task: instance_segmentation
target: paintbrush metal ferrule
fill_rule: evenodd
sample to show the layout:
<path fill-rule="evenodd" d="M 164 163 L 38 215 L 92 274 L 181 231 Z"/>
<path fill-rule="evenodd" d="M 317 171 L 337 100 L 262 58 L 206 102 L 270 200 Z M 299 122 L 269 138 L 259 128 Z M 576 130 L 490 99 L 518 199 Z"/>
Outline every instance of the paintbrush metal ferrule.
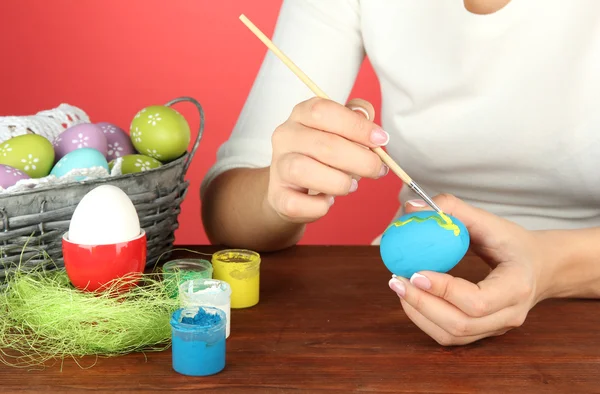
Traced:
<path fill-rule="evenodd" d="M 442 211 L 435 203 L 423 190 L 416 182 L 412 181 L 408 186 L 420 197 L 433 209 L 438 213 L 442 213 Z"/>

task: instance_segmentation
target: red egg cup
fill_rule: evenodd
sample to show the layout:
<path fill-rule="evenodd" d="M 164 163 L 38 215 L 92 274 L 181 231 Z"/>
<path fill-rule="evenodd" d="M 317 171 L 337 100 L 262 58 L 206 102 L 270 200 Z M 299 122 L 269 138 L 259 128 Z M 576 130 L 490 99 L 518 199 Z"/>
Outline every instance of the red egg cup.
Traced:
<path fill-rule="evenodd" d="M 67 274 L 71 282 L 76 288 L 86 291 L 101 291 L 110 287 L 120 292 L 125 291 L 136 285 L 145 269 L 147 249 L 147 238 L 145 232 L 142 228 L 140 235 L 128 241 L 113 244 L 101 245 L 87 245 L 72 243 L 68 238 L 68 232 L 63 235 L 62 246 L 64 261 Z M 111 283 L 118 279 L 122 279 L 117 284 Z"/>

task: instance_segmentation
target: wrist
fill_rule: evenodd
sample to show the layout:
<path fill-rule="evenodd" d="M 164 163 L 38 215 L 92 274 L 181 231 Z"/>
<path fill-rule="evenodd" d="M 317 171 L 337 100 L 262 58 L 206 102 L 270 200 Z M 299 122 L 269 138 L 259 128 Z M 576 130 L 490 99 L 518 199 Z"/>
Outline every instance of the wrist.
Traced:
<path fill-rule="evenodd" d="M 550 298 L 595 298 L 600 297 L 600 266 L 599 262 L 600 250 L 600 229 L 579 229 L 577 230 L 553 230 L 536 232 L 539 240 L 537 247 L 540 270 L 539 281 L 538 302 Z"/>

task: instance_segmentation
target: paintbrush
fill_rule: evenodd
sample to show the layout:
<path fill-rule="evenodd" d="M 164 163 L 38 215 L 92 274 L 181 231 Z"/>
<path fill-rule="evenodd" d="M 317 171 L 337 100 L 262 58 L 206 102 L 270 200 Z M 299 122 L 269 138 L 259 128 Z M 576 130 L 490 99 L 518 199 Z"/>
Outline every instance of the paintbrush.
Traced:
<path fill-rule="evenodd" d="M 243 14 L 239 18 L 287 67 L 318 97 L 329 99 L 329 97 L 296 65 L 259 29 Z M 391 170 L 420 197 L 433 209 L 440 214 L 447 220 L 441 209 L 433 201 L 423 190 L 381 147 L 371 148 Z"/>

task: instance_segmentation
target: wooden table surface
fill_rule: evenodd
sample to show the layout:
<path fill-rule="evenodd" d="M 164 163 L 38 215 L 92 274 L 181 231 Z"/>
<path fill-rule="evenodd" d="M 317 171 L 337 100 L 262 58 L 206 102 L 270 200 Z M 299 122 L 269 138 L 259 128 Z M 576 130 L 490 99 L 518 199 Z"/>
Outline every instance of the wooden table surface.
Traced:
<path fill-rule="evenodd" d="M 0 365 L 0 392 L 80 392 L 88 390 L 99 392 L 146 392 L 201 391 L 220 393 L 318 393 L 322 392 L 451 393 L 481 392 L 486 393 L 587 393 L 600 392 L 600 302 L 580 300 L 545 301 L 534 308 L 523 326 L 504 335 L 461 347 L 446 348 L 437 344 L 407 319 L 400 306 L 398 298 L 388 287 L 389 274 L 380 260 L 377 247 L 365 246 L 336 247 L 300 246 L 276 254 L 264 254 L 261 272 L 261 301 L 253 308 L 232 311 L 231 335 L 227 342 L 227 366 L 221 373 L 210 377 L 187 377 L 172 371 L 170 349 L 159 353 L 133 354 L 116 358 L 100 359 L 94 367 L 82 371 L 73 361 L 66 361 L 61 372 L 58 365 L 42 371 L 29 371 Z M 478 261 L 463 261 L 451 273 L 473 280 L 482 279 L 488 268 Z M 198 251 L 213 252 L 215 248 L 195 247 Z"/>

